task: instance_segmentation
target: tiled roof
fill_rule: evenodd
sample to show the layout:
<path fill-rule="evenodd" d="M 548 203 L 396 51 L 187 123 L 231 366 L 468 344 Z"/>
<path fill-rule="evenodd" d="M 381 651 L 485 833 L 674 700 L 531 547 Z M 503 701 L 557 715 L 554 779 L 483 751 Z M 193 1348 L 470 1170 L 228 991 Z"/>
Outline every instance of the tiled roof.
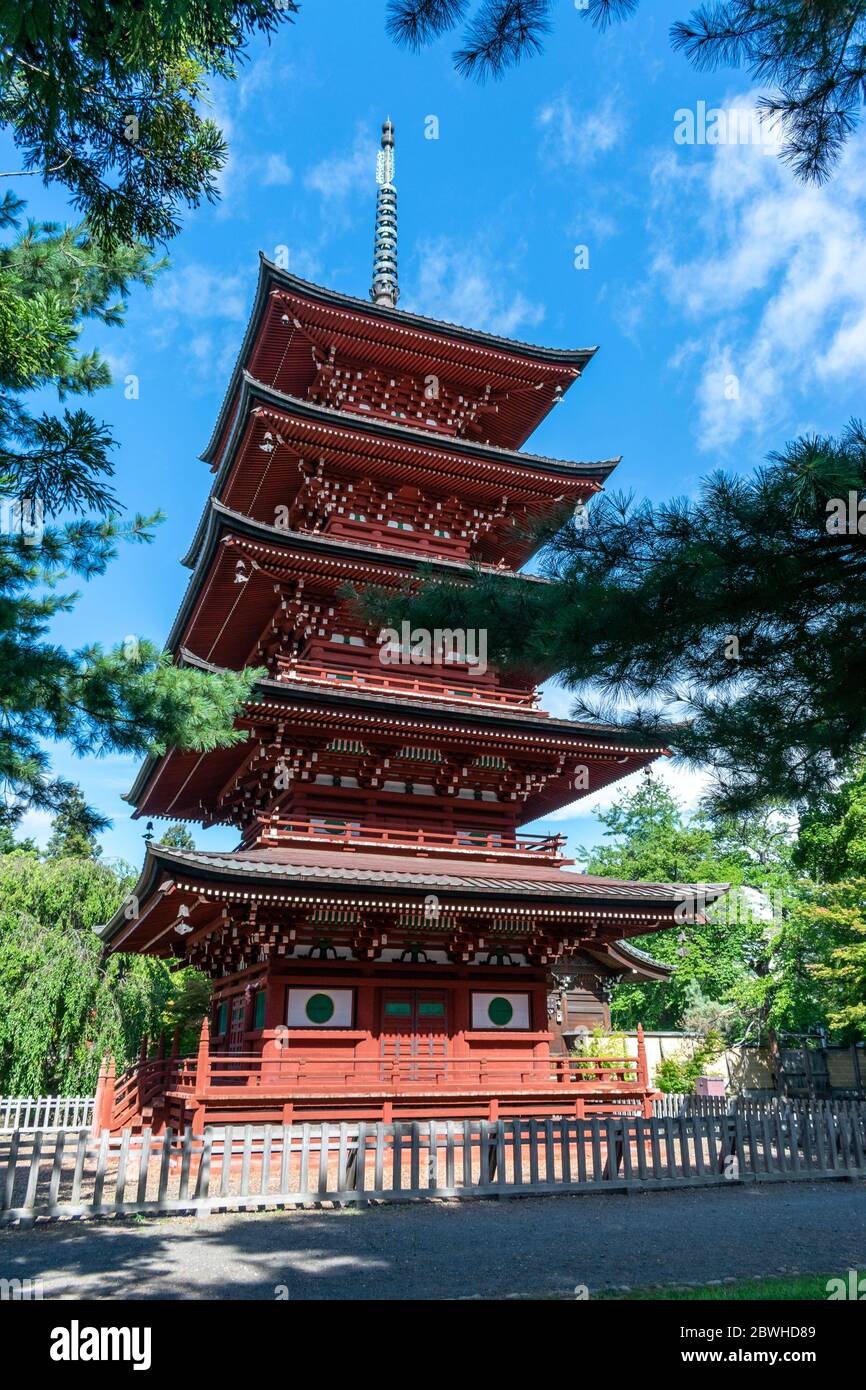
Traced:
<path fill-rule="evenodd" d="M 635 883 L 582 874 L 548 864 L 539 865 L 438 859 L 434 861 L 412 856 L 353 853 L 321 849 L 257 849 L 228 853 L 169 849 L 154 847 L 161 861 L 239 878 L 294 880 L 298 882 L 421 889 L 461 892 L 557 897 L 598 902 L 643 902 L 671 905 L 699 892 L 707 903 L 726 891 L 727 885 L 703 885 Z"/>

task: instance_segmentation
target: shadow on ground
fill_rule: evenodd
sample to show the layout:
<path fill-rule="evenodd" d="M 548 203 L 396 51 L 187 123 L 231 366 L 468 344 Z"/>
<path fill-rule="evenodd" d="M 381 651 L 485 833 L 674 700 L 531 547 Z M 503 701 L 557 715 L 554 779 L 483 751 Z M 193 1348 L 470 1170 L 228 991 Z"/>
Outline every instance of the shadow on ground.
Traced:
<path fill-rule="evenodd" d="M 180 1217 L 126 1221 L 61 1222 L 0 1232 L 0 1278 L 41 1280 L 45 1298 L 144 1299 L 222 1298 L 271 1300 L 562 1297 L 584 1284 L 592 1291 L 614 1286 L 694 1283 L 788 1272 L 866 1271 L 866 1183 L 827 1182 L 704 1189 L 638 1194 L 610 1194 L 265 1213 L 232 1213 L 200 1219 Z"/>

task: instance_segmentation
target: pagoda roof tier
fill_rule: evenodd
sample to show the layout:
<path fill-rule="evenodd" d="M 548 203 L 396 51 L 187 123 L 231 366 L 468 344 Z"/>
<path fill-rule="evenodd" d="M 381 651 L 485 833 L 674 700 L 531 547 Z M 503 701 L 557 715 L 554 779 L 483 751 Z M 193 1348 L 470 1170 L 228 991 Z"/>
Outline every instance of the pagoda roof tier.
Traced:
<path fill-rule="evenodd" d="M 210 494 L 234 510 L 267 522 L 274 520 L 276 507 L 293 507 L 319 466 L 327 479 L 334 475 L 357 481 L 367 479 L 395 490 L 411 486 L 441 497 L 456 496 L 472 504 L 497 506 L 507 497 L 512 510 L 525 507 L 534 515 L 563 502 L 578 503 L 598 491 L 620 460 L 614 459 L 590 462 L 567 461 L 474 442 L 316 404 L 277 391 L 244 372 L 232 424 L 220 453 Z M 533 546 L 524 536 L 505 533 L 511 517 L 504 517 L 501 527 L 483 540 L 481 558 L 501 559 L 507 550 L 512 564 L 526 563 Z M 208 514 L 205 510 L 183 564 L 193 565 L 202 540 Z"/>
<path fill-rule="evenodd" d="M 302 280 L 260 256 L 259 277 L 250 319 L 216 425 L 203 457 L 208 460 L 214 456 L 231 414 L 232 404 L 245 369 L 290 395 L 307 396 L 315 382 L 321 358 L 334 353 L 342 360 L 361 363 L 392 373 L 426 377 L 431 371 L 466 392 L 492 392 L 496 412 L 485 413 L 485 427 L 491 442 L 518 449 L 591 360 L 598 348 L 558 349 L 533 345 L 377 304 Z"/>
<path fill-rule="evenodd" d="M 198 930 L 197 912 L 204 923 L 220 906 L 249 912 L 256 904 L 271 916 L 282 912 L 308 916 L 322 908 L 364 915 L 416 908 L 430 933 L 437 928 L 423 909 L 433 894 L 444 932 L 457 920 L 505 936 L 518 913 L 530 914 L 538 928 L 553 935 L 587 938 L 580 944 L 606 953 L 613 944 L 634 968 L 641 959 L 619 939 L 686 922 L 704 922 L 704 909 L 727 890 L 728 884 L 708 885 L 628 882 L 576 873 L 565 868 L 503 864 L 468 865 L 462 861 L 395 859 L 385 856 L 296 849 L 256 849 L 229 853 L 174 849 L 150 843 L 141 875 L 133 893 L 98 934 L 115 949 L 176 954 L 182 942 L 173 931 L 182 917 L 186 934 Z M 131 916 L 128 903 L 137 904 L 137 913 Z"/>
<path fill-rule="evenodd" d="M 201 658 L 235 670 L 258 661 L 251 655 L 259 638 L 282 604 L 284 587 L 303 583 L 305 595 L 320 595 L 337 604 L 337 591 L 347 583 L 398 587 L 420 573 L 470 579 L 474 569 L 509 574 L 498 567 L 424 555 L 361 540 L 355 541 L 319 533 L 289 530 L 254 520 L 211 499 L 196 564 L 165 646 L 174 653 L 185 647 Z M 242 586 L 236 582 L 238 561 L 248 561 L 248 576 Z M 525 575 L 520 578 L 540 585 L 549 582 L 538 576 Z"/>
<path fill-rule="evenodd" d="M 181 752 L 176 750 L 146 759 L 125 799 L 136 807 L 134 814 L 166 816 L 173 819 L 231 823 L 236 817 L 218 809 L 222 792 L 236 783 L 261 747 L 267 746 L 275 763 L 290 749 L 299 749 L 324 772 L 320 751 L 332 740 L 368 740 L 397 749 L 411 742 L 433 745 L 464 763 L 471 756 L 511 757 L 525 770 L 536 764 L 545 771 L 540 784 L 527 791 L 520 817 L 520 824 L 544 816 L 637 770 L 667 751 L 659 742 L 639 738 L 613 726 L 557 719 L 535 710 L 427 701 L 421 694 L 378 694 L 329 685 L 325 687 L 296 678 L 289 680 L 265 677 L 256 684 L 256 698 L 247 702 L 240 722 L 251 730 L 248 742 L 206 752 Z M 205 670 L 219 669 L 184 652 L 183 663 Z M 587 767 L 586 785 L 575 785 L 576 768 Z M 268 759 L 255 770 L 259 782 L 266 777 Z"/>

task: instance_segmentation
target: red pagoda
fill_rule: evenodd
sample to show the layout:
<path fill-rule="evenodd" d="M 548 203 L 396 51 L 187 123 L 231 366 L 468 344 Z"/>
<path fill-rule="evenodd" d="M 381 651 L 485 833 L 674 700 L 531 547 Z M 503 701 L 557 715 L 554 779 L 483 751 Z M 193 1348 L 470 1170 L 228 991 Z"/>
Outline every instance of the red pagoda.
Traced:
<path fill-rule="evenodd" d="M 521 451 L 527 438 L 588 365 L 596 349 L 543 349 L 398 310 L 394 128 L 386 122 L 379 155 L 374 272 L 369 302 L 309 284 L 262 258 L 253 313 L 205 459 L 214 473 L 212 489 L 186 561 L 193 574 L 167 643 L 179 663 L 204 669 L 265 669 L 239 721 L 246 741 L 207 753 L 171 751 L 144 764 L 128 797 L 138 815 L 237 826 L 241 844 L 231 853 L 167 848 L 151 842 L 136 892 L 101 932 L 110 951 L 157 953 L 196 966 L 213 980 L 213 1002 L 196 1056 L 161 1047 L 120 1079 L 104 1067 L 96 1124 L 204 1127 L 206 1123 L 572 1114 L 646 1108 L 651 1089 L 644 1056 L 598 1060 L 569 1054 L 569 1034 L 608 1023 L 607 992 L 618 979 L 663 979 L 670 971 L 627 943 L 633 937 L 695 917 L 685 886 L 619 882 L 574 873 L 562 853 L 563 836 L 521 834 L 519 828 L 648 764 L 664 750 L 614 728 L 553 718 L 540 709 L 533 683 L 505 686 L 483 657 L 483 634 L 399 634 L 389 650 L 346 598 L 347 585 L 405 588 L 423 575 L 469 576 L 473 565 L 513 574 L 530 559 L 529 520 L 566 503 L 579 507 L 601 487 L 617 462 L 565 462 Z"/>

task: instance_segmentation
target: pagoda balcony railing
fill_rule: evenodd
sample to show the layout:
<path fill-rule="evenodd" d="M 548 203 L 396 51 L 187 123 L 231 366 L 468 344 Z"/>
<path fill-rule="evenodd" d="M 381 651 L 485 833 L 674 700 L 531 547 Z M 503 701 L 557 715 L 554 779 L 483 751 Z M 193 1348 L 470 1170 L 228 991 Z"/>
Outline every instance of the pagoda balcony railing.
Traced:
<path fill-rule="evenodd" d="M 278 818 L 258 817 L 245 838 L 245 844 L 255 843 L 263 847 L 290 844 L 301 846 L 320 845 L 350 851 L 379 850 L 410 853 L 491 859 L 545 861 L 554 859 L 563 862 L 562 853 L 568 837 L 559 834 L 514 836 L 498 832 L 477 830 L 433 831 L 422 827 L 398 828 L 367 827 L 350 823 L 320 823 L 308 820 L 286 820 Z"/>
<path fill-rule="evenodd" d="M 249 1055 L 211 1051 L 206 1060 L 194 1057 L 177 1058 L 164 1066 L 165 1088 L 183 1094 L 254 1088 L 289 1095 L 294 1092 L 333 1093 L 372 1090 L 404 1093 L 407 1089 L 460 1091 L 489 1088 L 512 1090 L 590 1087 L 594 1090 L 649 1085 L 645 1067 L 639 1057 L 618 1055 L 600 1058 L 561 1056 L 510 1058 L 502 1053 L 462 1057 L 394 1055 L 343 1059 L 305 1054 L 290 1048 L 275 1056 Z"/>
<path fill-rule="evenodd" d="M 307 683 L 367 691 L 371 693 L 413 694 L 425 699 L 464 703 L 484 707 L 532 711 L 545 718 L 547 712 L 537 708 L 539 697 L 536 691 L 504 687 L 486 688 L 464 684 L 459 681 L 435 680 L 370 672 L 348 671 L 278 657 L 278 671 L 280 680 L 297 680 Z"/>

